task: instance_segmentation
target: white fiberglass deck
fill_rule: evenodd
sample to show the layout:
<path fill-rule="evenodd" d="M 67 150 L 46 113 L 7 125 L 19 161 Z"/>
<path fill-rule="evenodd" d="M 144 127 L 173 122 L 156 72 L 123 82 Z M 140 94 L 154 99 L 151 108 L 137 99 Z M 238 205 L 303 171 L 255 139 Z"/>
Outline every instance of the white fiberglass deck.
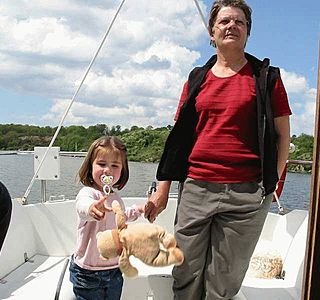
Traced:
<path fill-rule="evenodd" d="M 56 299 L 69 300 L 74 299 L 72 292 L 72 286 L 69 280 L 69 273 L 67 267 L 59 297 L 55 298 L 58 284 L 61 273 L 74 248 L 76 228 L 76 219 L 74 201 L 65 202 L 50 203 L 22 206 L 15 201 L 13 211 L 12 220 L 6 240 L 0 256 L 0 299 L 21 300 L 33 299 L 37 300 Z M 233 299 L 242 300 L 246 299 L 255 300 L 273 300 L 300 299 L 304 252 L 306 240 L 307 224 L 307 211 L 296 210 L 284 216 L 269 214 L 261 238 L 257 247 L 276 248 L 284 260 L 284 268 L 286 275 L 284 279 L 261 279 L 246 277 L 240 293 Z M 173 267 L 153 268 L 145 265 L 133 257 L 131 262 L 139 269 L 139 277 L 132 279 L 125 279 L 122 300 L 167 300 L 174 298 L 171 290 L 172 282 L 171 271 Z M 158 217 L 157 223 L 172 233 L 176 199 L 171 199 L 165 212 Z M 146 201 L 141 198 L 127 198 L 124 202 L 128 205 Z M 25 262 L 25 256 L 30 259 Z M 142 218 L 137 222 L 144 222 Z"/>

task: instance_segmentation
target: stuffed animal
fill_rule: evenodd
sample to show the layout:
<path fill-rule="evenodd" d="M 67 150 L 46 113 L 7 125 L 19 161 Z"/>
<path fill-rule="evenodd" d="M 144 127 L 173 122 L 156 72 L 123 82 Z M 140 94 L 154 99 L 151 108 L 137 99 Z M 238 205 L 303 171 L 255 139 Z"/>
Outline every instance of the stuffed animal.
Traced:
<path fill-rule="evenodd" d="M 176 247 L 176 241 L 173 235 L 164 230 L 163 228 L 155 224 L 143 223 L 135 223 L 128 225 L 125 222 L 125 216 L 117 200 L 112 202 L 112 210 L 114 211 L 116 219 L 117 229 L 103 231 L 97 233 L 97 245 L 101 258 L 108 259 L 119 256 L 119 266 L 124 275 L 128 277 L 134 277 L 138 275 L 138 270 L 130 264 L 129 257 L 132 255 L 139 259 L 146 264 L 152 266 L 167 266 L 173 264 L 178 265 L 182 264 L 184 257 L 182 251 Z"/>

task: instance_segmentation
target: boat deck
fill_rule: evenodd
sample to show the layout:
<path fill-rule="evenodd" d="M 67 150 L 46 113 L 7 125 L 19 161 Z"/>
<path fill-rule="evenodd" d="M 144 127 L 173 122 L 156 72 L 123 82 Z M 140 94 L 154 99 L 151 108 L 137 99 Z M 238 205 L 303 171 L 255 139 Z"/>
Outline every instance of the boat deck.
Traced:
<path fill-rule="evenodd" d="M 76 223 L 74 201 L 65 202 L 39 204 L 22 206 L 18 203 L 14 203 L 12 222 L 0 258 L 0 299 L 7 300 L 24 300 L 29 299 L 40 300 L 74 300 L 72 285 L 69 280 L 69 273 L 67 263 L 74 248 Z M 263 279 L 246 276 L 239 294 L 232 299 L 237 300 L 278 300 L 300 299 L 307 228 L 308 221 L 307 211 L 295 210 L 284 216 L 269 213 L 257 249 L 262 248 L 268 249 L 276 248 L 283 258 L 284 262 L 283 268 L 286 272 L 284 279 Z M 132 264 L 138 268 L 140 274 L 136 279 L 125 278 L 122 300 L 166 300 L 173 299 L 171 270 L 172 266 L 161 268 L 150 267 L 131 256 Z M 159 216 L 157 223 L 165 228 L 170 232 L 173 232 L 173 217 L 177 201 L 173 200 L 168 203 L 167 213 Z M 62 281 L 59 298 L 57 292 L 57 288 L 64 269 L 66 270 Z M 128 205 L 132 203 L 139 203 L 138 199 L 132 198 L 125 201 Z M 26 256 L 31 257 L 25 261 Z"/>
<path fill-rule="evenodd" d="M 72 285 L 69 279 L 69 274 L 68 267 L 65 269 L 68 265 L 69 257 L 52 257 L 40 255 L 35 256 L 1 280 L 1 300 L 7 300 L 46 299 L 75 300 L 72 290 Z M 133 264 L 139 268 L 139 277 L 130 279 L 125 278 L 123 291 L 121 300 L 166 300 L 173 299 L 173 294 L 171 288 L 173 280 L 171 274 L 172 267 L 156 268 L 148 267 L 137 260 L 133 259 Z M 232 299 L 236 300 L 245 300 L 244 295 L 240 292 L 237 296 Z M 62 277 L 61 286 L 59 281 Z"/>
<path fill-rule="evenodd" d="M 16 300 L 37 299 L 55 299 L 56 292 L 60 276 L 67 258 L 65 257 L 52 257 L 41 255 L 35 255 L 7 276 L 1 280 L 0 287 L 1 295 L 1 299 L 12 299 Z M 73 299 L 71 282 L 68 289 L 68 281 L 64 280 L 65 287 L 62 290 L 61 299 L 69 300 Z M 71 292 L 69 296 L 67 294 L 69 290 Z M 47 285 L 49 281 L 51 284 Z"/>
<path fill-rule="evenodd" d="M 35 255 L 0 281 L 0 294 L 2 300 L 48 299 L 75 300 L 72 290 L 72 285 L 69 279 L 69 274 L 68 267 L 69 257 L 56 257 L 40 255 Z M 163 285 L 171 285 L 171 267 L 157 268 L 152 268 L 144 265 L 138 261 L 133 262 L 139 269 L 139 277 L 132 279 L 125 279 L 122 300 L 137 300 L 144 299 L 148 296 L 153 299 L 153 292 L 149 288 L 149 283 L 155 290 L 168 293 L 160 299 L 173 299 L 171 289 L 161 291 L 162 289 L 158 283 L 159 278 Z M 60 277 L 62 280 L 60 284 Z"/>

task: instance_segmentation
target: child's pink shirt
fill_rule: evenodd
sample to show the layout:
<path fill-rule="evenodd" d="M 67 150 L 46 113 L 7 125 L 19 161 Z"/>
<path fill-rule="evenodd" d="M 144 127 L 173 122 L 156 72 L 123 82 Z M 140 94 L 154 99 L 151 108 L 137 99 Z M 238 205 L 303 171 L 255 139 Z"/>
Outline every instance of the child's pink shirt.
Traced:
<path fill-rule="evenodd" d="M 76 249 L 74 255 L 74 262 L 82 268 L 92 270 L 104 270 L 118 267 L 118 258 L 119 257 L 107 260 L 101 259 L 97 247 L 96 233 L 102 231 L 116 228 L 115 215 L 113 212 L 106 212 L 103 220 L 98 221 L 88 214 L 91 204 L 95 201 L 101 199 L 104 195 L 104 193 L 91 187 L 83 187 L 78 194 L 76 198 L 76 207 L 78 219 L 77 236 L 77 240 Z M 122 209 L 125 213 L 128 221 L 135 221 L 141 214 L 136 206 L 126 207 L 120 197 L 117 193 L 112 193 L 107 197 L 106 205 L 110 207 L 113 200 L 117 200 L 119 202 Z"/>

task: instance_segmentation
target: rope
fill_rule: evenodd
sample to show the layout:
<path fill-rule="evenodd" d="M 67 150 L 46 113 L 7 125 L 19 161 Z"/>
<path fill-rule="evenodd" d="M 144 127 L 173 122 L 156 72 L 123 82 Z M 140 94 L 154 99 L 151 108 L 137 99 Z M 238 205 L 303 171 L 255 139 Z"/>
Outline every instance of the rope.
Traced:
<path fill-rule="evenodd" d="M 67 108 L 64 113 L 62 118 L 56 131 L 48 147 L 45 152 L 43 157 L 40 162 L 35 172 L 25 193 L 23 197 L 23 203 L 27 205 L 27 198 L 29 195 L 37 175 L 45 159 L 53 145 L 59 132 L 66 117 L 80 90 L 95 60 L 112 28 L 115 21 L 125 1 L 126 0 L 122 0 L 106 32 L 105 33 L 103 38 L 86 71 L 81 81 L 70 102 Z"/>
<path fill-rule="evenodd" d="M 279 200 L 279 198 L 275 190 L 273 194 L 275 200 L 276 200 L 278 208 L 278 212 L 280 215 L 284 215 L 285 214 L 284 209 Z"/>
<path fill-rule="evenodd" d="M 59 300 L 61 289 L 63 282 L 66 270 L 69 263 L 69 259 L 65 259 L 67 260 L 65 261 L 59 278 L 57 286 L 54 300 Z"/>
<path fill-rule="evenodd" d="M 198 2 L 198 0 L 194 0 L 194 2 L 196 6 L 202 20 L 202 22 L 206 30 L 207 30 L 207 24 L 205 18 Z"/>

